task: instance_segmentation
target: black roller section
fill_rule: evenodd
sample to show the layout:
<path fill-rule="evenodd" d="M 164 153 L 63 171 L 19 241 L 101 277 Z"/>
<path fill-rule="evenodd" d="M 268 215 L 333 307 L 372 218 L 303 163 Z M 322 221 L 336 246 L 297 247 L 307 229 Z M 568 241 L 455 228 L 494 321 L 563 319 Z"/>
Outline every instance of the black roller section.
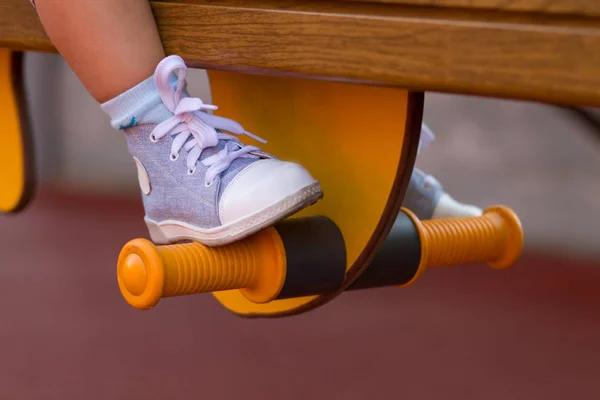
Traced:
<path fill-rule="evenodd" d="M 338 227 L 330 219 L 323 217 L 289 219 L 275 226 L 282 239 L 286 253 L 287 261 L 287 272 L 285 282 L 278 299 L 324 294 L 338 290 L 343 283 L 345 277 L 346 259 L 346 249 L 342 234 Z"/>
<path fill-rule="evenodd" d="M 400 212 L 390 232 L 383 245 L 368 268 L 353 284 L 348 290 L 353 290 L 401 285 L 408 283 L 416 274 L 419 267 L 421 255 L 421 249 L 420 240 L 417 229 L 408 215 L 403 212 Z"/>

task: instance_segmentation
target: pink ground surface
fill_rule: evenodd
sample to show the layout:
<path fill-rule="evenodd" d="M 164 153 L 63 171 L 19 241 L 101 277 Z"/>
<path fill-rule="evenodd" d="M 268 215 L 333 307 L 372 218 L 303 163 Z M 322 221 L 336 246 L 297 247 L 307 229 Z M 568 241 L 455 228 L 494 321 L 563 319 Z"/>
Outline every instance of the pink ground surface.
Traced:
<path fill-rule="evenodd" d="M 237 399 L 375 399 L 386 398 L 421 399 L 600 399 L 600 264 L 527 254 L 512 270 L 499 272 L 479 265 L 430 271 L 411 288 L 371 290 L 346 294 L 320 310 L 301 316 L 279 320 L 244 320 L 230 314 L 208 295 L 164 300 L 155 310 L 143 312 L 132 309 L 121 298 L 115 280 L 115 262 L 121 246 L 130 239 L 146 235 L 138 199 L 89 198 L 43 193 L 23 215 L 0 218 L 0 399 Z"/>

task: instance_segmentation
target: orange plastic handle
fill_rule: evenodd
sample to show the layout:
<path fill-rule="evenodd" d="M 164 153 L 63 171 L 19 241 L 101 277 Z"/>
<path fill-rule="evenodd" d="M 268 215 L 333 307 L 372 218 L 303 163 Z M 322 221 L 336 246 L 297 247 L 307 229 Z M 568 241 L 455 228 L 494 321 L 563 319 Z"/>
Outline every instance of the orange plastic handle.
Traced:
<path fill-rule="evenodd" d="M 523 249 L 524 241 L 522 226 L 518 217 L 511 209 L 503 206 L 495 206 L 486 210 L 482 216 L 478 217 L 461 218 L 420 221 L 410 211 L 406 212 L 413 220 L 418 229 L 421 241 L 421 269 L 425 268 L 449 266 L 473 263 L 488 263 L 492 268 L 501 269 L 511 267 L 521 255 Z"/>
<path fill-rule="evenodd" d="M 208 247 L 196 242 L 181 244 L 157 246 L 145 239 L 135 239 L 126 244 L 119 255 L 117 270 L 118 283 L 122 294 L 129 304 L 138 309 L 148 309 L 154 307 L 162 298 L 167 297 L 236 289 L 240 289 L 249 300 L 258 303 L 266 303 L 276 298 L 284 284 L 286 273 L 286 259 L 283 244 L 277 231 L 271 227 L 243 240 L 222 247 Z"/>

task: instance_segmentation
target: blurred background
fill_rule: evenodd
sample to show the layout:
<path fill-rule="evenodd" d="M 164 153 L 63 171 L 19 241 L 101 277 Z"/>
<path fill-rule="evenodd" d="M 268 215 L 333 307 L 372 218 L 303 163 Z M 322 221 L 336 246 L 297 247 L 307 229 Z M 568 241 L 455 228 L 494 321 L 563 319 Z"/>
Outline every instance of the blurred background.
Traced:
<path fill-rule="evenodd" d="M 20 215 L 0 217 L 1 293 L 0 399 L 75 398 L 101 399 L 218 398 L 349 399 L 407 397 L 414 399 L 533 399 L 600 399 L 600 317 L 600 223 L 600 133 L 571 110 L 535 103 L 427 93 L 424 119 L 438 139 L 420 155 L 416 165 L 437 177 L 455 199 L 484 207 L 500 203 L 517 211 L 525 228 L 526 254 L 511 271 L 498 272 L 479 265 L 427 272 L 412 288 L 369 290 L 346 295 L 315 312 L 279 321 L 243 320 L 229 314 L 209 296 L 171 299 L 149 313 L 132 310 L 121 298 L 115 280 L 115 262 L 122 244 L 135 237 L 146 235 L 135 169 L 121 133 L 112 130 L 101 110 L 58 55 L 28 53 L 25 77 L 41 187 L 32 206 Z M 205 72 L 195 69 L 190 76 L 190 92 L 210 102 L 210 91 Z"/>

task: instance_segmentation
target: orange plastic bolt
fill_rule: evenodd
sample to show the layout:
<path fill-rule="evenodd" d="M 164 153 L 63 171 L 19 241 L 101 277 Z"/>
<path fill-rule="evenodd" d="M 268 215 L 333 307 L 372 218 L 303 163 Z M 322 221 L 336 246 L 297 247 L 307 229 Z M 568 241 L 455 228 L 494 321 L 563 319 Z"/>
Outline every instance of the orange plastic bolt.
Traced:
<path fill-rule="evenodd" d="M 239 289 L 248 299 L 257 303 L 266 303 L 276 298 L 284 284 L 286 273 L 286 259 L 283 244 L 276 230 L 271 227 L 243 240 L 222 247 L 208 247 L 196 242 L 181 244 L 157 246 L 145 239 L 134 239 L 124 246 L 118 258 L 117 273 L 119 288 L 126 301 L 132 306 L 139 309 L 148 309 L 154 307 L 161 298 L 226 290 Z"/>
<path fill-rule="evenodd" d="M 495 206 L 486 210 L 482 216 L 476 217 L 421 221 L 409 211 L 404 210 L 412 219 L 418 230 L 421 241 L 421 260 L 420 273 L 425 268 L 449 266 L 473 263 L 488 263 L 492 268 L 501 269 L 511 267 L 521 255 L 524 242 L 522 226 L 516 214 L 509 208 L 502 206 Z"/>

